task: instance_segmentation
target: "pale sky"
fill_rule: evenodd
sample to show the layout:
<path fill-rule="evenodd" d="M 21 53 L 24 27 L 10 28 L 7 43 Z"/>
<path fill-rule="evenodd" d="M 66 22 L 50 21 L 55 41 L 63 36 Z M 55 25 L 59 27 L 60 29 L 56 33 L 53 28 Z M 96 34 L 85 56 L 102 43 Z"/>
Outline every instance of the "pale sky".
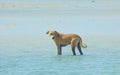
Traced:
<path fill-rule="evenodd" d="M 0 0 L 0 33 L 1 35 L 6 34 L 13 34 L 17 35 L 22 34 L 42 34 L 46 32 L 48 30 L 53 29 L 57 30 L 61 32 L 71 33 L 71 32 L 75 33 L 84 34 L 82 35 L 93 34 L 97 35 L 106 34 L 115 34 L 119 35 L 120 31 L 120 0 L 19 0 L 21 1 L 13 0 Z"/>

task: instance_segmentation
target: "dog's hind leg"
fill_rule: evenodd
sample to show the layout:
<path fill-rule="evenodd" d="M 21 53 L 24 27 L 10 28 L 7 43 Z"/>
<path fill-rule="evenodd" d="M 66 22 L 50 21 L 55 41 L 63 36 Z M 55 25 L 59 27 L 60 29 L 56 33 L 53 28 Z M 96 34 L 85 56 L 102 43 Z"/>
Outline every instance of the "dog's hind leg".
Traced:
<path fill-rule="evenodd" d="M 76 55 L 75 51 L 75 47 L 72 47 L 73 56 L 74 55 Z"/>
<path fill-rule="evenodd" d="M 76 39 L 75 39 L 71 41 L 71 44 L 73 55 L 76 55 L 75 49 L 76 45 Z"/>
<path fill-rule="evenodd" d="M 80 42 L 77 44 L 77 47 L 81 55 L 83 55 L 83 53 L 81 49 Z"/>

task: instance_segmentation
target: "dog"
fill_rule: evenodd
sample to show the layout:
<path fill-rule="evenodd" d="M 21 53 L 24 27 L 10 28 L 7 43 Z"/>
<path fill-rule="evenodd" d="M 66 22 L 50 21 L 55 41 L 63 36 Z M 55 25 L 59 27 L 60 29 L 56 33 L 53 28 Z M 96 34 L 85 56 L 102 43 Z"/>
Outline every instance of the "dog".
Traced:
<path fill-rule="evenodd" d="M 50 36 L 52 36 L 52 38 L 54 41 L 57 47 L 58 55 L 61 55 L 62 53 L 62 49 L 60 48 L 71 44 L 71 48 L 72 48 L 73 55 L 76 55 L 75 49 L 76 47 L 76 45 L 78 49 L 80 54 L 83 55 L 83 53 L 81 49 L 81 47 L 86 48 L 87 48 L 87 46 L 85 43 L 83 46 L 82 41 L 82 40 L 80 36 L 76 34 L 64 34 L 60 33 L 55 30 L 51 30 L 46 33 L 46 34 Z"/>

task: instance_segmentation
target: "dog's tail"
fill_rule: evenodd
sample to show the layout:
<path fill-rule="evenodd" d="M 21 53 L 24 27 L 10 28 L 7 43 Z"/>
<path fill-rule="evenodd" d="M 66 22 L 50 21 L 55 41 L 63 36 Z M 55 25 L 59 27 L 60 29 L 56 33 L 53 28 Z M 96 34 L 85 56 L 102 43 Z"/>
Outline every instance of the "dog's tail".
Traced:
<path fill-rule="evenodd" d="M 87 48 L 87 45 L 85 43 L 83 46 L 82 39 L 80 37 L 80 46 L 84 48 Z"/>

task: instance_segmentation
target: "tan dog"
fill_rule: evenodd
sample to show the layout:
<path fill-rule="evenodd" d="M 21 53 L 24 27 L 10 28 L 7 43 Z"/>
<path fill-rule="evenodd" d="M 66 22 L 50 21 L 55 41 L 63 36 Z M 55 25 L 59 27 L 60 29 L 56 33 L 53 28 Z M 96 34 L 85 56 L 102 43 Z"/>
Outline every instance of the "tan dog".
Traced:
<path fill-rule="evenodd" d="M 76 45 L 81 55 L 83 55 L 83 53 L 81 49 L 81 47 L 86 48 L 87 48 L 87 45 L 83 45 L 82 42 L 82 40 L 80 36 L 76 34 L 62 34 L 54 30 L 50 30 L 52 31 L 47 31 L 49 32 L 45 33 L 49 35 L 53 37 L 52 38 L 54 41 L 57 47 L 58 53 L 58 55 L 61 55 L 62 54 L 62 50 L 61 47 L 71 44 L 73 55 L 76 55 L 75 50 Z"/>

